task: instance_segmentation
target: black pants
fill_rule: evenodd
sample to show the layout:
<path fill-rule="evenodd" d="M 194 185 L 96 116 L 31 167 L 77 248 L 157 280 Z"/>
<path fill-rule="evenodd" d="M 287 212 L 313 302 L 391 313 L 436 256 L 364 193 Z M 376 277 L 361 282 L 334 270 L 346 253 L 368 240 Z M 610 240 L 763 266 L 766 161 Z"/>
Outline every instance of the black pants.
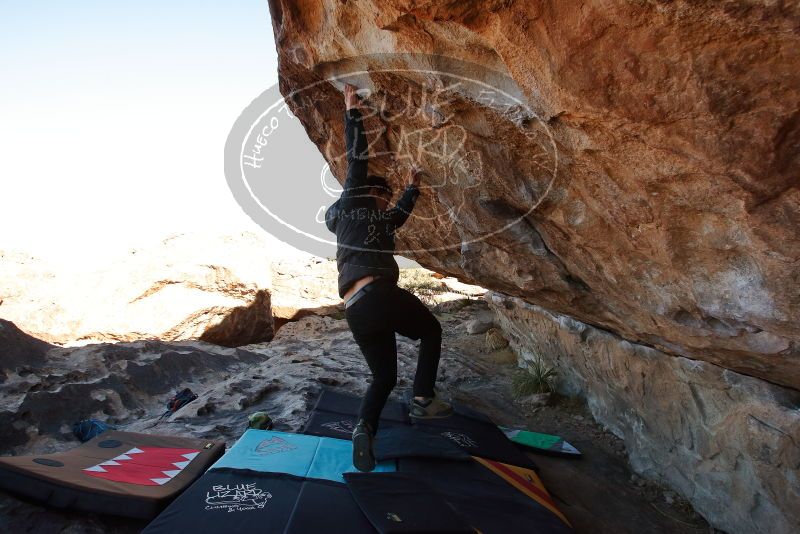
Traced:
<path fill-rule="evenodd" d="M 414 396 L 433 397 L 436 378 L 441 349 L 442 329 L 437 319 L 417 297 L 388 280 L 379 279 L 369 284 L 373 288 L 345 310 L 346 318 L 355 340 L 361 350 L 372 373 L 373 379 L 361 403 L 360 416 L 377 432 L 379 417 L 387 400 L 397 381 L 397 358 L 395 332 L 414 340 L 421 339 L 418 362 L 413 389 Z"/>

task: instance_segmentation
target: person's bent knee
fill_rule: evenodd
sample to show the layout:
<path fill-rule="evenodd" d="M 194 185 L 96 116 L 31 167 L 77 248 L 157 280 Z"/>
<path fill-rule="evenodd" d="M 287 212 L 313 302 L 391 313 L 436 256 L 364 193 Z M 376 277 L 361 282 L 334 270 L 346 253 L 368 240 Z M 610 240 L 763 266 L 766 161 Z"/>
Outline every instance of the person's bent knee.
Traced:
<path fill-rule="evenodd" d="M 396 375 L 388 378 L 388 376 L 378 378 L 373 376 L 373 382 L 372 386 L 380 390 L 381 393 L 389 394 L 396 387 L 397 383 L 397 379 Z"/>
<path fill-rule="evenodd" d="M 385 387 L 390 391 L 391 391 L 396 387 L 397 383 L 397 377 L 395 374 L 391 379 L 387 379 L 385 382 Z"/>
<path fill-rule="evenodd" d="M 439 321 L 434 318 L 427 329 L 425 333 L 422 337 L 424 338 L 437 339 L 435 338 L 441 339 L 443 330 L 441 325 Z"/>

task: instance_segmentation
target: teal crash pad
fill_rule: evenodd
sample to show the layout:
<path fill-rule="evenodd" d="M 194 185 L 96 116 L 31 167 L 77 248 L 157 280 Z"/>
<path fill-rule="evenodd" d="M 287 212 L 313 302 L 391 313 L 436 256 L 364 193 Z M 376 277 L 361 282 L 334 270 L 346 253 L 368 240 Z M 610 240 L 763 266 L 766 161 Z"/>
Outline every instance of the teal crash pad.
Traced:
<path fill-rule="evenodd" d="M 348 440 L 264 430 L 248 429 L 241 437 L 210 469 L 223 468 L 251 469 L 257 471 L 276 473 L 284 473 L 301 477 L 344 482 L 343 473 L 357 472 L 352 463 L 352 443 Z M 390 460 L 377 463 L 375 472 L 396 472 L 396 461 Z"/>

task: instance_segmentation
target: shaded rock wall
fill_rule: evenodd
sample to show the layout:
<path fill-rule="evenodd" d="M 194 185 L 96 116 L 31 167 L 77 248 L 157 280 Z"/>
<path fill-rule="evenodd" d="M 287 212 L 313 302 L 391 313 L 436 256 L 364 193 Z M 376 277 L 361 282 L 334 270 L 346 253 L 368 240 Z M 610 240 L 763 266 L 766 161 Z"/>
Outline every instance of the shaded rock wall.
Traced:
<path fill-rule="evenodd" d="M 555 314 L 517 298 L 491 293 L 486 297 L 522 363 L 540 357 L 559 372 L 559 390 L 566 394 L 585 396 L 594 417 L 625 441 L 632 469 L 644 476 L 669 485 L 689 500 L 712 525 L 732 533 L 795 533 L 800 525 L 800 393 L 748 377 L 709 363 L 671 356 L 657 350 L 625 340 L 564 315 Z"/>
<path fill-rule="evenodd" d="M 309 94 L 291 93 L 357 66 L 371 72 L 354 80 L 374 92 L 370 100 L 401 110 L 407 95 L 418 105 L 446 83 L 440 75 L 377 72 L 386 67 L 435 70 L 437 63 L 416 56 L 351 59 L 362 54 L 391 53 L 441 54 L 472 62 L 467 74 L 489 77 L 523 101 L 522 111 L 482 101 L 462 87 L 449 90 L 443 104 L 389 122 L 370 119 L 368 128 L 385 132 L 374 146 L 386 153 L 370 163 L 398 186 L 403 172 L 389 156 L 399 151 L 404 128 L 429 132 L 427 151 L 418 161 L 440 184 L 424 191 L 415 216 L 401 233 L 400 248 L 420 249 L 410 255 L 426 267 L 503 292 L 612 331 L 632 341 L 799 389 L 800 229 L 800 5 L 795 2 L 738 1 L 612 2 L 601 1 L 399 0 L 270 0 L 283 94 L 340 180 L 344 178 L 341 92 L 334 84 L 321 83 Z M 452 127 L 463 133 L 459 150 L 442 162 L 429 154 L 445 154 L 447 141 L 433 132 Z M 486 237 L 487 230 L 518 219 L 517 223 Z M 539 157 L 545 138 L 552 152 Z M 459 168 L 447 175 L 447 165 L 455 160 Z"/>
<path fill-rule="evenodd" d="M 262 289 L 257 291 L 253 300 L 249 305 L 237 307 L 229 311 L 219 323 L 208 326 L 199 337 L 199 340 L 228 347 L 235 347 L 272 340 L 274 335 L 275 323 L 270 304 L 271 300 L 268 290 Z"/>
<path fill-rule="evenodd" d="M 13 323 L 0 319 L 0 384 L 6 381 L 9 377 L 9 372 L 24 367 L 30 370 L 40 369 L 46 362 L 46 356 L 49 350 L 55 347 L 43 341 L 28 335 L 16 327 Z"/>

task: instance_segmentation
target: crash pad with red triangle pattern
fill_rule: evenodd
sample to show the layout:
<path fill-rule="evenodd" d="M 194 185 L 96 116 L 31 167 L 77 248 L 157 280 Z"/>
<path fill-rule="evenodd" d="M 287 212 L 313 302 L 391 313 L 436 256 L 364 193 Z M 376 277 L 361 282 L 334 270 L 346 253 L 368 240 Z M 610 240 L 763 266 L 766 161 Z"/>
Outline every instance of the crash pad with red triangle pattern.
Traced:
<path fill-rule="evenodd" d="M 41 455 L 0 457 L 0 488 L 58 508 L 68 508 L 82 511 L 142 518 L 153 518 L 224 453 L 225 442 L 170 436 L 162 436 L 109 430 L 85 443 L 65 452 Z"/>

